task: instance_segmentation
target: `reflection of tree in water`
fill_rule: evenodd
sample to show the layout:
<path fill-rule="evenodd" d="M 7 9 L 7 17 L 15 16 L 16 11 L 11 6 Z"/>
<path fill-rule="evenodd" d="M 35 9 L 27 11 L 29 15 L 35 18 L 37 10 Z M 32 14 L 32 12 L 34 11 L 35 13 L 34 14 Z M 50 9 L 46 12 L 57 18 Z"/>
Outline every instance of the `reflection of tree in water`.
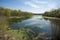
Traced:
<path fill-rule="evenodd" d="M 52 32 L 52 36 L 54 40 L 60 40 L 60 20 L 52 19 L 49 21 L 51 22 Z"/>
<path fill-rule="evenodd" d="M 24 21 L 22 20 L 26 20 L 32 17 L 27 17 L 29 18 L 25 17 L 27 18 L 22 17 L 24 18 L 10 18 L 8 19 L 9 25 L 19 22 Z"/>

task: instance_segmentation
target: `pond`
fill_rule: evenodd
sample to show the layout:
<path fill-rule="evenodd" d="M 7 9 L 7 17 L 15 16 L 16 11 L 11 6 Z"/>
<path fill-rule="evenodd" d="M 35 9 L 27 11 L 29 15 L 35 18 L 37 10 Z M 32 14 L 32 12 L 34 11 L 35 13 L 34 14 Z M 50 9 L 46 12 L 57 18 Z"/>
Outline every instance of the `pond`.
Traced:
<path fill-rule="evenodd" d="M 23 20 L 19 22 L 13 24 L 9 27 L 12 29 L 18 30 L 20 27 L 24 27 L 29 28 L 32 30 L 33 30 L 37 33 L 44 32 L 46 37 L 48 37 L 50 39 L 54 37 L 58 37 L 56 38 L 60 37 L 58 35 L 60 34 L 59 30 L 60 32 L 60 20 L 54 19 L 46 19 L 42 17 L 44 16 L 40 15 L 33 15 L 33 17 L 25 20 Z"/>

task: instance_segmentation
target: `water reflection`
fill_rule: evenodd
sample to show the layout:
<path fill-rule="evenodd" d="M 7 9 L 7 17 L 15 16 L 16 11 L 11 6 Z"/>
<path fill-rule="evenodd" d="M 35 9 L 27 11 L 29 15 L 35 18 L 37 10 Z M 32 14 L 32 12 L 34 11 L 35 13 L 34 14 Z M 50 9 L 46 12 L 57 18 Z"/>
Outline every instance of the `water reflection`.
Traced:
<path fill-rule="evenodd" d="M 33 15 L 32 19 L 35 19 L 42 18 L 42 15 Z"/>
<path fill-rule="evenodd" d="M 60 31 L 60 26 L 59 28 L 60 24 L 60 20 L 50 19 L 43 19 L 43 17 L 42 16 L 38 16 L 34 15 L 32 18 L 25 20 L 23 20 L 19 22 L 13 24 L 9 27 L 12 29 L 18 30 L 20 27 L 25 27 L 30 29 L 34 31 L 35 31 L 36 34 L 41 33 L 45 32 L 43 33 L 45 33 L 45 37 L 46 37 L 50 40 L 52 38 L 54 38 L 54 40 L 58 40 L 60 36 L 59 37 Z"/>
<path fill-rule="evenodd" d="M 60 20 L 54 19 L 50 19 L 51 25 L 52 29 L 51 27 L 52 31 L 52 35 L 54 39 L 55 40 L 60 40 Z"/>

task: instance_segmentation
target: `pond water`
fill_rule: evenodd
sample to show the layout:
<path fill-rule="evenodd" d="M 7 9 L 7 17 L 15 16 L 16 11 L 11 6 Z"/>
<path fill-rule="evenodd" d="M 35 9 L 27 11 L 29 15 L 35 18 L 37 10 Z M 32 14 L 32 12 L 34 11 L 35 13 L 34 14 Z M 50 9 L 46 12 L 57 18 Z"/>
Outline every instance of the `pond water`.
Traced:
<path fill-rule="evenodd" d="M 23 20 L 20 22 L 12 24 L 11 27 L 13 29 L 19 29 L 21 27 L 26 27 L 36 31 L 36 33 L 43 32 L 44 32 L 46 37 L 52 38 L 53 37 L 57 37 L 55 36 L 60 37 L 58 36 L 60 32 L 59 33 L 60 29 L 60 20 L 54 19 L 44 19 L 43 16 L 39 15 L 33 15 L 33 17 L 25 20 Z"/>

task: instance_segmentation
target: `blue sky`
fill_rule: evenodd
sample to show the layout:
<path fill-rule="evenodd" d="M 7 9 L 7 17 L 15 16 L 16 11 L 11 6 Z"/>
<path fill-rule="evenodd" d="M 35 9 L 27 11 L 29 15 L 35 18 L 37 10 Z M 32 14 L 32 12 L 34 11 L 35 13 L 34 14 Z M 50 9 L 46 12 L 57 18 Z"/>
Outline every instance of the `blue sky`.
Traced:
<path fill-rule="evenodd" d="M 58 0 L 0 0 L 0 6 L 3 7 L 13 9 L 19 9 L 23 11 L 26 11 L 36 13 L 42 13 L 46 11 L 48 11 L 54 9 L 60 8 L 60 1 Z"/>

